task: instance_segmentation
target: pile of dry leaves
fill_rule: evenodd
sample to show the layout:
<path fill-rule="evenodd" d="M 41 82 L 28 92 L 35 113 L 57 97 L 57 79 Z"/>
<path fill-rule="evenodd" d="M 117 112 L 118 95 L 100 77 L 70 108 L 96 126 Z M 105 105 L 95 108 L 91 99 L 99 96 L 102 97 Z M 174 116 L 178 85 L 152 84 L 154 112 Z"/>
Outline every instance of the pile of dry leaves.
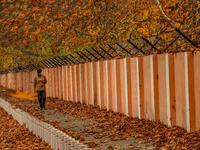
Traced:
<path fill-rule="evenodd" d="M 155 122 L 147 120 L 129 117 L 124 115 L 125 114 L 118 113 L 111 111 L 107 111 L 106 109 L 102 109 L 97 106 L 88 105 L 68 101 L 64 101 L 56 98 L 47 98 L 47 108 L 58 111 L 62 113 L 76 116 L 84 120 L 86 119 L 94 121 L 99 123 L 93 123 L 91 128 L 84 131 L 87 132 L 95 138 L 101 139 L 103 137 L 108 137 L 112 141 L 120 140 L 125 139 L 132 137 L 136 137 L 137 138 L 142 139 L 142 142 L 148 142 L 154 144 L 155 148 L 178 149 L 200 149 L 200 131 L 195 132 L 191 133 L 187 133 L 187 131 L 179 127 L 174 126 L 170 128 L 163 124 L 159 122 Z M 36 102 L 32 102 L 13 98 L 9 94 L 15 91 L 7 90 L 5 92 L 1 92 L 0 96 L 19 108 L 44 121 L 44 117 L 39 114 L 35 113 L 35 110 L 40 108 L 36 105 Z M 80 140 L 82 136 L 72 131 L 63 128 L 59 128 L 75 138 Z M 54 126 L 58 127 L 57 123 L 48 122 Z"/>
<path fill-rule="evenodd" d="M 6 111 L 1 108 L 0 109 L 0 149 L 51 149 L 48 145 L 48 144 L 44 142 L 38 137 L 37 137 L 30 132 L 26 129 L 25 125 L 21 126 L 16 120 L 11 117 L 13 116 L 8 115 Z"/>

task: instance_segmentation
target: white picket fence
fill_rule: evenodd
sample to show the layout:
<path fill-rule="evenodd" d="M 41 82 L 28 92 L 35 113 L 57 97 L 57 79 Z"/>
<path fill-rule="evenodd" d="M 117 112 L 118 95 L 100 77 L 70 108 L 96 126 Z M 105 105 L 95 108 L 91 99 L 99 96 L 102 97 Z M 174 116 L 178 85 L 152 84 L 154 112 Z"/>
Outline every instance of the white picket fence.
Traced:
<path fill-rule="evenodd" d="M 0 99 L 0 107 L 2 107 L 8 114 L 13 116 L 13 118 L 17 120 L 21 125 L 25 124 L 27 129 L 34 134 L 39 137 L 44 141 L 48 143 L 51 147 L 52 148 L 56 150 L 92 150 L 91 148 L 87 148 L 87 146 L 82 143 L 81 143 L 68 135 L 57 129 L 51 125 L 40 120 L 17 108 L 18 109 L 14 109 L 12 105 L 11 107 L 11 104 L 1 98 Z"/>

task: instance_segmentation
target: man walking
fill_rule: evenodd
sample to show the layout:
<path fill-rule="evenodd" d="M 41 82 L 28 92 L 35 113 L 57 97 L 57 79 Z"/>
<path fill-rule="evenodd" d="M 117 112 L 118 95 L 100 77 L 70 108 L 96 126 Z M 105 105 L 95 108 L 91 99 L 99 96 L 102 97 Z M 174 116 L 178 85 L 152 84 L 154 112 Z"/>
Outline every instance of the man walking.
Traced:
<path fill-rule="evenodd" d="M 45 89 L 45 85 L 47 82 L 46 77 L 40 73 L 43 71 L 40 69 L 38 69 L 37 72 L 38 75 L 34 78 L 34 92 L 35 92 L 37 91 L 39 103 L 40 103 L 40 110 L 45 109 L 46 94 Z"/>

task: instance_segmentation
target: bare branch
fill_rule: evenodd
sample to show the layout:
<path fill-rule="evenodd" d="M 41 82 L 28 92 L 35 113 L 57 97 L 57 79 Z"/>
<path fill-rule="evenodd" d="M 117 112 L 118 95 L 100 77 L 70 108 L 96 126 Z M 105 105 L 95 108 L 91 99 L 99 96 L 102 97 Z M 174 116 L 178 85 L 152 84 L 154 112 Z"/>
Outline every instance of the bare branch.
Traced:
<path fill-rule="evenodd" d="M 181 25 L 180 24 L 175 22 L 168 17 L 164 12 L 161 5 L 159 0 L 153 0 L 154 4 L 158 6 L 159 10 L 159 12 L 161 15 L 165 20 L 167 22 L 174 28 L 179 29 L 177 28 L 181 28 Z"/>

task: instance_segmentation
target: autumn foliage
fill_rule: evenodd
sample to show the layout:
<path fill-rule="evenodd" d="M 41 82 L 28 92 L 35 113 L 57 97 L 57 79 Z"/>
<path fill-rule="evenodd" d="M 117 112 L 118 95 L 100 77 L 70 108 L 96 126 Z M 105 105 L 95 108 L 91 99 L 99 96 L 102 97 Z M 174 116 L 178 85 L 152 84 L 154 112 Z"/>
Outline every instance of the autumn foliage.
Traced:
<path fill-rule="evenodd" d="M 16 98 L 28 100 L 35 100 L 37 95 L 37 93 L 28 93 L 28 91 L 25 91 L 27 90 L 21 92 L 19 89 L 16 89 L 16 94 L 12 94 L 10 95 Z"/>
<path fill-rule="evenodd" d="M 75 50 L 81 50 L 86 47 L 109 43 L 111 44 L 121 40 L 131 38 L 135 39 L 144 36 L 146 37 L 161 34 L 160 32 L 164 29 L 171 32 L 172 28 L 163 20 L 158 11 L 158 7 L 154 5 L 152 0 L 99 0 L 70 0 L 66 1 L 62 0 L 0 0 L 0 63 L 1 69 L 10 67 L 14 67 L 29 63 L 33 63 L 57 55 L 61 55 L 72 52 Z M 190 38 L 195 39 L 199 32 L 199 19 L 200 21 L 199 11 L 200 3 L 196 0 L 176 0 L 170 1 L 162 0 L 160 1 L 164 11 L 168 17 L 177 22 L 183 27 L 182 30 L 193 36 Z"/>

